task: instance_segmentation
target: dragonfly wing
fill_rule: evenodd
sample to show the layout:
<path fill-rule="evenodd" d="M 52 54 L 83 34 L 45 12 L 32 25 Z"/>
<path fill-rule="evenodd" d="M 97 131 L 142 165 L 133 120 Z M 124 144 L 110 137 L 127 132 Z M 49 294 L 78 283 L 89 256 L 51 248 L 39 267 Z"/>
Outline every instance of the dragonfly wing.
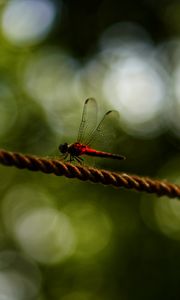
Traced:
<path fill-rule="evenodd" d="M 85 101 L 82 116 L 82 118 L 79 129 L 77 141 L 80 143 L 82 143 L 86 144 L 87 140 L 91 139 L 92 134 L 94 131 L 96 127 L 97 121 L 97 105 L 96 100 L 92 98 L 89 98 Z"/>
<path fill-rule="evenodd" d="M 116 132 L 117 131 L 113 130 L 113 125 L 118 124 L 119 114 L 117 111 L 113 110 L 110 111 L 108 111 L 104 116 L 88 141 L 87 144 L 90 145 L 94 144 L 94 142 L 105 150 L 105 145 L 108 144 L 108 148 L 110 148 L 109 145 L 111 142 L 113 145 L 113 141 L 115 138 Z"/>

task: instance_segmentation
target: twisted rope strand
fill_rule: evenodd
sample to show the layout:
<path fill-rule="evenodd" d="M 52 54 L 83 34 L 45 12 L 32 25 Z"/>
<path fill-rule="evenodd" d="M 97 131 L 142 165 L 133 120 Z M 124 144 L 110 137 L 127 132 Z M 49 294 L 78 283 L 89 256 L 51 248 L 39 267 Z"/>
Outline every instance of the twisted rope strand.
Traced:
<path fill-rule="evenodd" d="M 65 176 L 69 178 L 77 178 L 84 181 L 88 180 L 97 183 L 101 183 L 105 185 L 112 185 L 116 187 L 123 187 L 129 189 L 133 189 L 137 191 L 144 191 L 148 193 L 154 193 L 160 196 L 165 195 L 172 198 L 180 198 L 180 186 L 178 185 L 167 182 L 166 181 L 156 180 L 146 177 L 140 177 L 136 175 L 131 175 L 124 173 L 118 173 L 89 167 L 85 167 L 80 165 L 74 165 L 69 163 L 65 163 L 59 160 L 55 159 L 49 159 L 28 155 L 24 155 L 20 153 L 9 152 L 4 150 L 0 150 L 0 163 L 7 166 L 14 166 L 20 169 L 27 169 L 33 171 L 39 171 L 50 174 L 51 172 L 57 176 Z"/>

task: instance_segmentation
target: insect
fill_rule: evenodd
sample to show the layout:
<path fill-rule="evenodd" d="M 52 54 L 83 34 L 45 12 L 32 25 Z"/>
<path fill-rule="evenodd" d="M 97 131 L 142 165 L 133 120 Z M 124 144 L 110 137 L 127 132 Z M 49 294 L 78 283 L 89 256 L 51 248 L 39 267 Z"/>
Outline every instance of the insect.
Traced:
<path fill-rule="evenodd" d="M 60 144 L 59 149 L 65 160 L 68 156 L 70 157 L 69 161 L 71 162 L 75 160 L 82 164 L 83 158 L 80 156 L 85 155 L 97 157 L 109 158 L 121 160 L 125 159 L 125 157 L 121 155 L 117 154 L 113 154 L 108 152 L 99 151 L 94 149 L 89 146 L 95 140 L 98 135 L 103 135 L 103 129 L 104 125 L 109 117 L 113 115 L 116 111 L 111 110 L 106 113 L 100 122 L 98 126 L 96 125 L 97 115 L 97 104 L 94 98 L 89 98 L 85 101 L 82 115 L 82 119 L 80 125 L 78 135 L 77 142 L 70 144 L 66 143 Z"/>

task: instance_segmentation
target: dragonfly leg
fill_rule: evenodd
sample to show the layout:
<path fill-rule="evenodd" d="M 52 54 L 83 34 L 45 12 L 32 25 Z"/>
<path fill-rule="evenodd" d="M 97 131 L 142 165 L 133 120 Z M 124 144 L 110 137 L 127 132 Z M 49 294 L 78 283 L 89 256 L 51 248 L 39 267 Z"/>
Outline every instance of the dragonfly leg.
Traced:
<path fill-rule="evenodd" d="M 68 156 L 68 154 L 63 155 L 65 154 L 61 155 L 58 157 L 60 160 L 66 160 L 66 159 Z"/>
<path fill-rule="evenodd" d="M 84 161 L 82 160 L 84 159 L 79 156 L 74 157 L 79 161 Z"/>
<path fill-rule="evenodd" d="M 67 152 L 64 156 L 64 160 L 66 160 L 68 156 L 68 154 Z"/>
<path fill-rule="evenodd" d="M 83 158 L 75 156 L 74 159 L 77 160 L 81 165 L 83 161 Z"/>
<path fill-rule="evenodd" d="M 61 159 L 66 160 L 67 160 L 68 154 L 68 153 L 62 156 L 64 157 Z"/>
<path fill-rule="evenodd" d="M 69 161 L 70 163 L 74 161 L 74 155 L 73 157 L 70 153 L 70 157 Z"/>

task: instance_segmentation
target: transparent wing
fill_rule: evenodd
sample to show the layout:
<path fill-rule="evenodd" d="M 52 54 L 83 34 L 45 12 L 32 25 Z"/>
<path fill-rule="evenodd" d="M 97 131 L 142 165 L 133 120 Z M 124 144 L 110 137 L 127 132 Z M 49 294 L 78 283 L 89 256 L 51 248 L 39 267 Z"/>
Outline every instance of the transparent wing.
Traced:
<path fill-rule="evenodd" d="M 85 101 L 82 116 L 82 118 L 79 129 L 77 141 L 81 143 L 82 143 L 86 144 L 88 140 L 90 140 L 93 133 L 96 127 L 97 123 L 97 105 L 96 100 L 92 98 L 89 98 Z"/>
<path fill-rule="evenodd" d="M 87 142 L 87 145 L 91 145 L 95 143 L 96 144 L 96 148 L 99 147 L 105 150 L 106 146 L 107 144 L 109 149 L 110 150 L 116 135 L 116 131 L 114 127 L 116 125 L 117 125 L 119 117 L 119 113 L 117 111 L 113 110 L 111 110 L 106 113 L 95 130 L 92 135 Z"/>

